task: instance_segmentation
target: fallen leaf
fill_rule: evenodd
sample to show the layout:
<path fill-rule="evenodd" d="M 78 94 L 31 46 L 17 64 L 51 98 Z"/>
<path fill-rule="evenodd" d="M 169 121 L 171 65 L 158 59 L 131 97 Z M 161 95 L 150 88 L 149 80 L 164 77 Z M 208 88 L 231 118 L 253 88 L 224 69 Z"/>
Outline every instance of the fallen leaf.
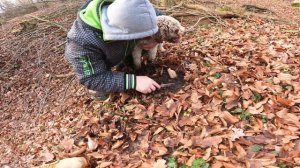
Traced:
<path fill-rule="evenodd" d="M 188 126 L 192 126 L 197 122 L 198 118 L 199 117 L 194 116 L 192 117 L 184 117 L 180 119 L 178 125 L 179 123 L 179 127 Z"/>
<path fill-rule="evenodd" d="M 159 153 L 155 154 L 156 156 L 160 156 L 165 155 L 168 151 L 166 147 L 160 144 L 155 144 L 150 148 L 153 150 Z"/>
<path fill-rule="evenodd" d="M 112 162 L 102 162 L 101 164 L 100 162 L 99 168 L 104 168 L 108 167 L 114 163 Z"/>
<path fill-rule="evenodd" d="M 211 146 L 209 149 L 208 147 L 205 151 L 205 154 L 202 158 L 206 161 L 210 158 L 212 149 Z"/>
<path fill-rule="evenodd" d="M 74 139 L 64 139 L 64 140 L 60 142 L 59 146 L 63 148 L 66 152 L 70 151 L 72 148 L 74 143 Z"/>
<path fill-rule="evenodd" d="M 172 78 L 177 78 L 177 73 L 173 70 L 170 68 L 167 69 L 167 70 L 170 77 L 170 78 L 174 79 Z"/>
<path fill-rule="evenodd" d="M 153 134 L 153 136 L 157 135 L 158 134 L 165 129 L 163 127 L 159 127 Z"/>
<path fill-rule="evenodd" d="M 100 119 L 97 117 L 92 117 L 89 122 L 92 124 L 98 124 Z"/>
<path fill-rule="evenodd" d="M 222 142 L 222 137 L 220 136 L 215 136 L 209 137 L 202 139 L 201 140 L 200 136 L 194 136 L 192 137 L 193 145 L 194 146 L 199 146 L 203 148 L 211 147 L 212 146 L 216 146 Z"/>
<path fill-rule="evenodd" d="M 195 160 L 196 156 L 194 155 L 192 155 L 186 163 L 187 166 L 192 166 L 192 162 Z"/>
<path fill-rule="evenodd" d="M 240 144 L 236 143 L 235 142 L 235 146 L 237 150 L 238 154 L 238 158 L 242 158 L 246 156 L 247 154 L 247 153 Z"/>
<path fill-rule="evenodd" d="M 290 100 L 283 98 L 280 96 L 276 96 L 275 98 L 275 102 L 284 106 L 289 107 L 293 105 L 294 103 Z"/>
<path fill-rule="evenodd" d="M 235 168 L 238 167 L 234 164 L 223 162 L 223 166 L 226 168 Z"/>
<path fill-rule="evenodd" d="M 41 153 L 40 156 L 39 160 L 45 162 L 49 162 L 53 160 L 55 156 L 51 153 L 49 151 L 45 151 Z"/>
<path fill-rule="evenodd" d="M 122 103 L 124 103 L 131 97 L 129 95 L 125 93 L 121 93 L 121 99 L 120 99 Z"/>
<path fill-rule="evenodd" d="M 151 103 L 148 108 L 146 112 L 149 118 L 152 118 L 154 113 L 154 109 L 155 109 L 154 103 Z"/>
<path fill-rule="evenodd" d="M 226 161 L 226 162 L 231 160 L 229 158 L 225 156 L 219 156 L 221 155 L 217 156 L 214 156 L 215 159 L 221 161 Z"/>
<path fill-rule="evenodd" d="M 197 103 L 199 101 L 199 97 L 197 91 L 193 91 L 191 95 L 191 100 L 193 103 Z"/>
<path fill-rule="evenodd" d="M 104 155 L 98 152 L 92 152 L 94 153 L 89 153 L 88 156 L 91 156 L 96 159 L 103 159 L 107 157 L 107 155 Z"/>
<path fill-rule="evenodd" d="M 220 117 L 221 117 L 226 121 L 231 124 L 233 124 L 239 121 L 239 119 L 231 114 L 227 111 L 224 111 L 220 113 Z"/>
<path fill-rule="evenodd" d="M 142 138 L 141 142 L 140 147 L 145 153 L 148 151 L 149 147 L 149 133 L 145 133 L 147 134 Z"/>
<path fill-rule="evenodd" d="M 241 138 L 239 137 L 244 137 L 245 135 L 244 130 L 243 130 L 239 128 L 232 128 L 233 133 L 230 135 L 231 142 L 232 141 L 236 141 L 234 140 Z"/>
<path fill-rule="evenodd" d="M 115 143 L 114 144 L 111 148 L 112 150 L 115 149 L 119 148 L 124 142 L 123 140 L 119 140 Z"/>
<path fill-rule="evenodd" d="M 166 161 L 167 160 L 162 159 L 158 159 L 160 160 L 157 160 L 154 164 L 152 168 L 167 168 Z"/>

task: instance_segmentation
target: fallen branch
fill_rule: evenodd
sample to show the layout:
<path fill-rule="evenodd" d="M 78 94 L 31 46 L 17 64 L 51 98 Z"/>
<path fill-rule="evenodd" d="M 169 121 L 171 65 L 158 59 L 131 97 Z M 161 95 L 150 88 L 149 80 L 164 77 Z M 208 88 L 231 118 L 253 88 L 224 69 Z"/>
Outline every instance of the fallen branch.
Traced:
<path fill-rule="evenodd" d="M 183 2 L 179 3 L 179 4 L 174 6 L 169 9 L 168 9 L 165 11 L 166 13 L 171 11 L 182 6 L 183 6 L 184 2 Z"/>
<path fill-rule="evenodd" d="M 194 25 L 192 26 L 187 30 L 185 31 L 188 32 L 193 31 L 198 24 L 199 24 L 201 20 L 211 18 L 215 18 L 211 16 L 203 16 L 205 17 L 200 17 Z"/>
<path fill-rule="evenodd" d="M 200 11 L 208 12 L 212 12 L 212 10 L 201 5 L 195 4 L 184 4 L 184 7 L 191 9 L 197 10 Z"/>
<path fill-rule="evenodd" d="M 66 28 L 59 24 L 58 23 L 47 20 L 34 16 L 31 15 L 29 16 L 40 21 L 49 23 L 60 28 L 66 32 L 68 32 L 68 30 Z"/>
<path fill-rule="evenodd" d="M 190 13 L 184 12 L 186 13 L 180 12 L 178 13 L 174 13 L 170 14 L 170 16 L 175 17 L 189 16 L 198 16 L 201 14 L 195 13 Z"/>

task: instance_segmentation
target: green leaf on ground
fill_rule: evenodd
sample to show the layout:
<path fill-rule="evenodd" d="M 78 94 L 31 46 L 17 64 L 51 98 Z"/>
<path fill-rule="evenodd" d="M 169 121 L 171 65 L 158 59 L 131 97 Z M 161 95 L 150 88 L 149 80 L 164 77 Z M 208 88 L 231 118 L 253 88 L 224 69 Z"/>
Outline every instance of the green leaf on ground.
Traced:
<path fill-rule="evenodd" d="M 197 159 L 192 162 L 192 164 L 191 168 L 209 168 L 209 164 L 207 163 L 206 162 L 203 158 L 199 158 Z"/>
<path fill-rule="evenodd" d="M 212 75 L 212 76 L 218 79 L 221 77 L 221 73 L 217 72 Z"/>
<path fill-rule="evenodd" d="M 253 93 L 253 95 L 251 97 L 253 101 L 257 103 L 258 102 L 262 100 L 262 96 L 261 95 L 257 93 Z"/>
<path fill-rule="evenodd" d="M 263 146 L 255 144 L 251 146 L 252 151 L 254 152 L 258 152 L 262 151 L 263 147 Z"/>
<path fill-rule="evenodd" d="M 178 165 L 176 161 L 173 157 L 172 157 L 168 159 L 168 164 L 167 164 L 169 168 L 178 168 Z"/>

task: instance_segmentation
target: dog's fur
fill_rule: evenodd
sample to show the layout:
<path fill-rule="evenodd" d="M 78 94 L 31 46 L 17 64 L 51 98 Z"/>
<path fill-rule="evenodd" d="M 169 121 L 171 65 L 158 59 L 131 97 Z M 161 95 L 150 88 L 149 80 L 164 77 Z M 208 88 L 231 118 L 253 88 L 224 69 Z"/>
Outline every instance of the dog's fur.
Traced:
<path fill-rule="evenodd" d="M 180 37 L 184 32 L 185 28 L 181 25 L 179 21 L 172 17 L 163 15 L 157 17 L 157 21 L 158 27 L 159 29 L 157 33 L 151 37 L 145 38 L 138 41 L 137 44 L 134 49 L 132 54 L 134 62 L 135 68 L 138 69 L 141 67 L 141 62 L 142 50 L 144 50 L 138 46 L 142 43 L 147 44 L 150 40 L 154 40 L 159 43 L 159 44 L 152 48 L 152 49 L 148 50 L 149 60 L 152 61 L 156 58 L 157 51 L 158 49 L 163 52 L 166 50 L 162 47 L 164 42 L 169 42 L 174 43 L 179 42 L 180 38 Z"/>

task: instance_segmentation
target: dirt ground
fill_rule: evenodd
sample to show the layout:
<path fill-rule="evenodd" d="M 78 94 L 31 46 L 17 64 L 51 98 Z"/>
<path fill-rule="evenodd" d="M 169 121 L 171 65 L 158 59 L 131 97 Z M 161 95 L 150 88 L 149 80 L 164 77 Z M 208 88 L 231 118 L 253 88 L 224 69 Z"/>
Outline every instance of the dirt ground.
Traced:
<path fill-rule="evenodd" d="M 120 94 L 112 94 L 111 101 L 105 103 L 92 99 L 85 88 L 79 84 L 64 56 L 64 46 L 67 33 L 76 17 L 76 12 L 81 4 L 77 3 L 60 4 L 47 9 L 11 20 L 1 26 L 0 39 L 0 166 L 6 164 L 15 167 L 31 167 L 53 162 L 66 157 L 64 154 L 82 149 L 73 142 L 83 137 L 97 144 L 97 149 L 83 152 L 79 155 L 97 163 L 98 167 L 150 167 L 163 168 L 167 163 L 192 166 L 200 157 L 212 167 L 293 167 L 300 166 L 299 130 L 300 126 L 300 72 L 300 9 L 291 7 L 291 1 L 255 1 L 241 1 L 224 0 L 220 1 L 196 1 L 196 3 L 215 8 L 226 5 L 239 8 L 246 4 L 269 9 L 277 21 L 259 17 L 223 19 L 209 24 L 195 24 L 200 16 L 190 16 L 178 18 L 188 30 L 193 27 L 192 31 L 186 33 L 180 44 L 166 44 L 167 52 L 158 54 L 156 62 L 144 65 L 145 69 L 136 73 L 150 76 L 161 84 L 175 83 L 171 86 L 147 95 L 143 95 L 133 91 Z M 175 70 L 179 78 L 170 79 L 167 72 L 168 67 Z M 27 30 L 19 24 L 25 20 L 30 20 L 31 28 Z M 95 138 L 86 138 L 91 134 L 95 134 Z M 35 19 L 33 15 L 46 21 Z"/>

